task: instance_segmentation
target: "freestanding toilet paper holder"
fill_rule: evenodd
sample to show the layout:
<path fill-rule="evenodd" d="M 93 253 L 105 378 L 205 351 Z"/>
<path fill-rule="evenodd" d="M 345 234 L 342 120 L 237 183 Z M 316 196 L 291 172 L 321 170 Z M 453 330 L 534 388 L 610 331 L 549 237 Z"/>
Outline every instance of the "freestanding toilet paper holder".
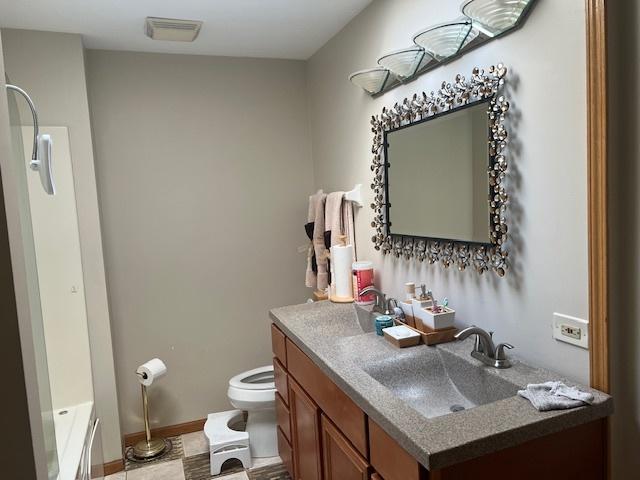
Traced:
<path fill-rule="evenodd" d="M 154 438 L 151 435 L 149 421 L 149 405 L 146 385 L 141 384 L 143 409 L 145 432 L 145 439 L 135 444 L 132 450 L 134 459 L 141 461 L 146 461 L 157 458 L 171 449 L 171 441 L 162 437 Z M 147 374 L 143 372 L 135 372 L 143 380 L 147 380 Z"/>

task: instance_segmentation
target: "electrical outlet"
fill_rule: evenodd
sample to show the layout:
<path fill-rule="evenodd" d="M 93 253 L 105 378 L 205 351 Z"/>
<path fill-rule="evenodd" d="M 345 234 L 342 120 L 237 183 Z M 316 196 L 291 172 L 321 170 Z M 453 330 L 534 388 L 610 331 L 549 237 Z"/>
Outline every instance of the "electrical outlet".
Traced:
<path fill-rule="evenodd" d="M 554 337 L 556 340 L 572 344 L 585 349 L 588 349 L 588 321 L 578 318 L 558 313 L 554 313 L 553 332 Z"/>

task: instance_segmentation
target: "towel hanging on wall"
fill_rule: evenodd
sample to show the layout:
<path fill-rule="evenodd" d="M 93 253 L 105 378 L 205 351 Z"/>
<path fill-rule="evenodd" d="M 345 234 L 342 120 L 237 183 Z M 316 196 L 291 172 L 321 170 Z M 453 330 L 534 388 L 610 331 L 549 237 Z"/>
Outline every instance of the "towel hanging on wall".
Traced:
<path fill-rule="evenodd" d="M 307 266 L 305 286 L 319 290 L 325 290 L 328 285 L 327 260 L 326 255 L 326 248 L 324 243 L 325 203 L 327 195 L 320 189 L 317 193 L 309 197 L 309 206 L 307 222 L 305 229 L 310 241 L 307 257 Z"/>
<path fill-rule="evenodd" d="M 329 249 L 333 246 L 340 244 L 342 235 L 346 236 L 346 243 L 353 246 L 353 261 L 357 258 L 355 247 L 354 205 L 362 206 L 361 186 L 359 183 L 351 192 L 334 192 L 327 195 L 321 190 L 310 196 L 307 221 L 305 225 L 305 232 L 310 241 L 307 250 L 307 264 L 305 282 L 307 287 L 322 291 L 326 289 L 330 282 Z"/>

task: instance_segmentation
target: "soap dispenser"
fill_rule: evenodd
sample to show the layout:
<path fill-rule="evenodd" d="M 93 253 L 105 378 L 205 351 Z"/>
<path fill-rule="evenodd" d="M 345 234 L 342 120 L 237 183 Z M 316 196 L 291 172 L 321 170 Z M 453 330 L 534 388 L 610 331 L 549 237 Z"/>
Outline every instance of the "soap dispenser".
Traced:
<path fill-rule="evenodd" d="M 405 283 L 405 300 L 398 302 L 400 307 L 403 312 L 405 317 L 404 322 L 411 327 L 415 327 L 415 324 L 413 308 L 413 302 L 415 299 L 415 283 L 411 282 Z"/>
<path fill-rule="evenodd" d="M 427 309 L 433 307 L 433 296 L 431 290 L 427 290 L 425 284 L 421 284 L 420 289 L 420 293 L 417 299 L 414 298 L 412 301 L 414 321 L 415 323 L 415 328 L 424 331 L 421 318 L 425 315 L 421 314 Z"/>

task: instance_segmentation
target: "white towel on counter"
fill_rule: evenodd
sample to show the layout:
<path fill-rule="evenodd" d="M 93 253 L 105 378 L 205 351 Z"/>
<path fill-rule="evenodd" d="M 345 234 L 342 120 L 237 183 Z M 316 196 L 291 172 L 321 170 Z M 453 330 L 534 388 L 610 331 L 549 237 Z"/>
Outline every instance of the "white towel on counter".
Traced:
<path fill-rule="evenodd" d="M 592 403 L 595 397 L 590 393 L 581 391 L 575 387 L 570 387 L 563 383 L 558 381 L 551 381 L 539 384 L 530 384 L 523 390 L 518 390 L 518 395 L 530 401 L 535 408 L 539 411 L 560 410 L 580 407 Z"/>

